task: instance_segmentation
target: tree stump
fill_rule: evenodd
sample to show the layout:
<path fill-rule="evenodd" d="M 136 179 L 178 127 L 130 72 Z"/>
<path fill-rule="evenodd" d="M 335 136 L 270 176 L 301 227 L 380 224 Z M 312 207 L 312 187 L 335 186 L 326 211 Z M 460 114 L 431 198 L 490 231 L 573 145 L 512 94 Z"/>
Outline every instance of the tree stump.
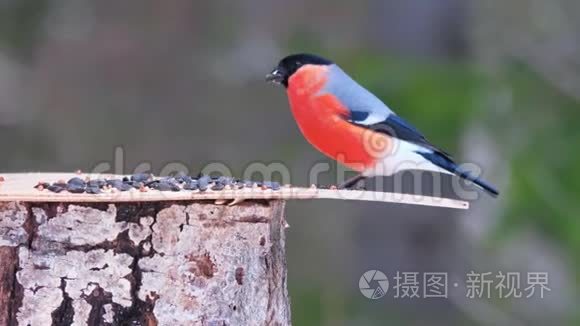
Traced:
<path fill-rule="evenodd" d="M 200 191 L 142 191 L 135 188 L 120 192 L 110 190 L 95 194 L 88 193 L 52 192 L 37 186 L 39 181 L 60 183 L 75 177 L 94 179 L 118 179 L 124 176 L 100 175 L 26 173 L 0 175 L 0 326 L 36 325 L 147 325 L 290 325 L 290 311 L 286 278 L 284 200 L 322 199 L 377 201 L 465 209 L 470 205 L 466 202 L 452 199 L 406 194 L 365 191 L 291 187 L 286 186 L 278 190 L 250 187 Z M 215 205 L 233 201 L 235 206 Z"/>
<path fill-rule="evenodd" d="M 105 203 L 31 202 L 0 202 L 0 325 L 290 325 L 290 311 L 286 280 L 284 200 L 249 200 L 236 206 L 215 205 L 212 201 L 113 202 Z"/>

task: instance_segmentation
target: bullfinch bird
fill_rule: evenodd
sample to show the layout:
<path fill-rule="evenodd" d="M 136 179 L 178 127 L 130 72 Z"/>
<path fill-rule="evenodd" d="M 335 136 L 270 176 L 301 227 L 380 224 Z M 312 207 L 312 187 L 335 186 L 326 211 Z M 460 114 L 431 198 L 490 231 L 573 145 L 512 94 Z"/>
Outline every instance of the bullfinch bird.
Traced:
<path fill-rule="evenodd" d="M 447 153 L 434 146 L 412 125 L 397 115 L 378 98 L 355 81 L 333 62 L 319 56 L 308 54 L 295 54 L 283 58 L 271 73 L 266 76 L 267 81 L 282 85 L 286 88 L 292 113 L 302 133 L 313 146 L 333 159 L 360 173 L 342 184 L 340 188 L 349 188 L 368 177 L 389 176 L 404 170 L 421 170 L 452 174 L 472 182 L 493 196 L 498 196 L 498 192 L 493 186 L 474 176 L 457 165 Z"/>

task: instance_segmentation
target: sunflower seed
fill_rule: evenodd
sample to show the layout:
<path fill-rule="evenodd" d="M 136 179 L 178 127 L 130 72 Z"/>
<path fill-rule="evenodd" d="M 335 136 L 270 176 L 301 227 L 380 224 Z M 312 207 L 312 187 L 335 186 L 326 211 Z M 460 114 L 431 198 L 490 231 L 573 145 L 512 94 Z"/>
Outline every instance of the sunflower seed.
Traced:
<path fill-rule="evenodd" d="M 138 174 L 133 174 L 131 177 L 131 181 L 137 182 L 141 182 L 142 183 L 148 181 L 152 176 L 151 174 L 147 173 L 136 173 Z"/>

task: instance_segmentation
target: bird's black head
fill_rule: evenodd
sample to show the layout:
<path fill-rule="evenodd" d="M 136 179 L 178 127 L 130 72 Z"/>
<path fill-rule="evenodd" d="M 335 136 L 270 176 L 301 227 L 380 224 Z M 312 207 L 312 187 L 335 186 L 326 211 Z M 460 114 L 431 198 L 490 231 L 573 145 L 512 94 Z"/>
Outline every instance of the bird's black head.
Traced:
<path fill-rule="evenodd" d="M 273 83 L 285 85 L 283 86 L 288 87 L 288 81 L 291 76 L 303 66 L 311 64 L 314 65 L 330 65 L 334 63 L 329 60 L 315 55 L 309 54 L 295 54 L 286 57 L 281 60 L 273 71 L 266 76 L 266 80 Z"/>

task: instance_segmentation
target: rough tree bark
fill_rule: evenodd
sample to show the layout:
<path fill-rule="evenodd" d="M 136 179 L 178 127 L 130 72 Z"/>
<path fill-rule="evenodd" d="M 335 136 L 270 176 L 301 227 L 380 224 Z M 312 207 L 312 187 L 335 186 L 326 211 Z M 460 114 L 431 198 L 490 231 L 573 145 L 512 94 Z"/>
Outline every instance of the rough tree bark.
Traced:
<path fill-rule="evenodd" d="M 217 205 L 207 201 L 175 202 L 82 204 L 60 203 L 0 203 L 0 325 L 286 325 L 290 324 L 289 300 L 286 285 L 286 273 L 283 201 L 262 201 L 252 200 L 233 207 Z"/>

